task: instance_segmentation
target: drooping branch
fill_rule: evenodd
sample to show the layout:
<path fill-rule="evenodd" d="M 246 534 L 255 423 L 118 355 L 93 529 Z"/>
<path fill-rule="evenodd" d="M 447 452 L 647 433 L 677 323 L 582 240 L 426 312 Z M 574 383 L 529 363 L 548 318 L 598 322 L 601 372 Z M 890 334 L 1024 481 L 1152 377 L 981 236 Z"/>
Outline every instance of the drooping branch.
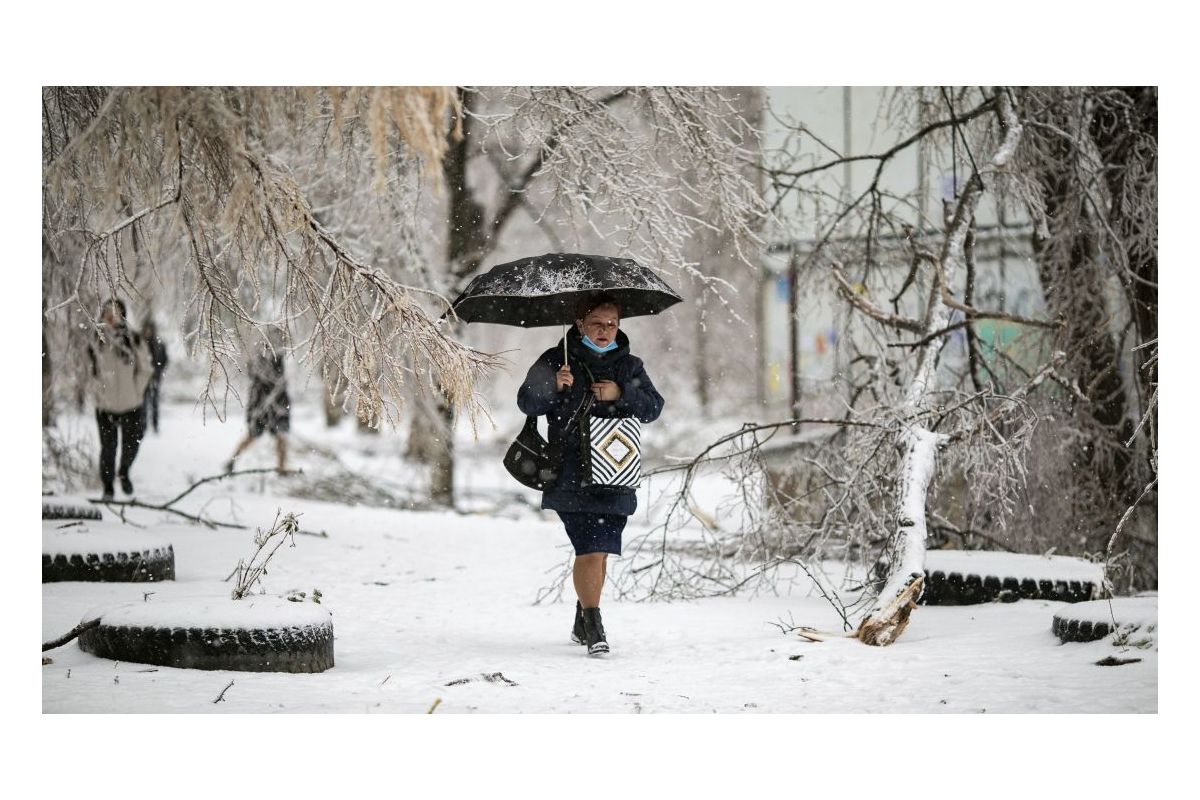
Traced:
<path fill-rule="evenodd" d="M 375 200 L 417 202 L 403 196 L 419 171 L 435 177 L 445 148 L 445 130 L 456 102 L 448 88 L 396 87 L 309 89 L 236 87 L 135 87 L 113 91 L 94 103 L 80 101 L 78 92 L 44 89 L 46 137 L 60 141 L 81 129 L 66 150 L 56 147 L 43 177 L 44 223 L 48 242 L 61 251 L 81 250 L 80 270 L 68 277 L 47 261 L 47 309 L 89 316 L 89 282 L 111 294 L 140 291 L 139 276 L 123 272 L 122 235 L 132 229 L 143 252 L 153 248 L 148 237 L 158 236 L 166 247 L 187 246 L 189 268 L 168 282 L 169 300 L 195 308 L 187 314 L 197 327 L 186 333 L 194 352 L 207 350 L 210 378 L 201 399 L 207 402 L 238 370 L 230 363 L 258 337 L 276 333 L 305 340 L 309 349 L 295 353 L 301 363 L 319 363 L 349 387 L 344 401 L 358 404 L 374 423 L 403 404 L 409 373 L 432 374 L 460 407 L 480 412 L 474 390 L 475 381 L 499 364 L 496 359 L 453 342 L 419 305 L 423 296 L 445 304 L 431 289 L 402 284 L 383 266 L 354 255 L 354 245 L 333 232 L 339 225 L 318 223 L 308 196 L 330 171 L 319 169 L 327 147 L 340 148 L 345 166 L 373 163 L 378 177 L 398 176 L 374 183 Z M 412 242 L 416 214 L 400 219 L 398 239 Z M 182 209 L 178 220 L 160 213 L 174 204 Z"/>

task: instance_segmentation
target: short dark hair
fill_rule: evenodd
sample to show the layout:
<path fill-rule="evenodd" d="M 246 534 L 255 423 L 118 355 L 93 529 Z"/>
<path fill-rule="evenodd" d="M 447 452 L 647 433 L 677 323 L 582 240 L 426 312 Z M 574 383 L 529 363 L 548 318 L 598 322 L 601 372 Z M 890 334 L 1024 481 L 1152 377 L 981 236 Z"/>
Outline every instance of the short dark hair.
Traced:
<path fill-rule="evenodd" d="M 589 314 L 597 308 L 609 305 L 614 306 L 618 312 L 618 317 L 620 317 L 622 309 L 621 305 L 615 296 L 607 292 L 597 292 L 585 296 L 576 304 L 576 319 L 583 320 Z"/>

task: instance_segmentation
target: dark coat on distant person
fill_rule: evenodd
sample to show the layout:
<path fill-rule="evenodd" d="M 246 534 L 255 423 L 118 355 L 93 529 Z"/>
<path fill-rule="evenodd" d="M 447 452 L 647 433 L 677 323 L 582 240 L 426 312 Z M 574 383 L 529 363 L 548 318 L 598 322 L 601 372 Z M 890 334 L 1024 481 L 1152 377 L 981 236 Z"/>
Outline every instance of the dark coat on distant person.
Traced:
<path fill-rule="evenodd" d="M 287 392 L 283 356 L 277 353 L 264 352 L 256 355 L 250 362 L 249 373 L 251 381 L 247 408 L 247 421 L 252 435 L 258 436 L 265 432 L 274 434 L 287 433 L 290 428 L 290 400 Z"/>
<path fill-rule="evenodd" d="M 578 330 L 573 327 L 567 333 L 567 344 L 574 381 L 572 386 L 556 392 L 556 373 L 564 363 L 563 342 L 543 353 L 531 367 L 518 393 L 518 408 L 528 416 L 547 416 L 550 441 L 564 443 L 564 461 L 560 478 L 554 487 L 543 493 L 542 508 L 555 511 L 630 515 L 637 509 L 636 490 L 627 487 L 581 486 L 581 452 L 578 427 L 564 440 L 564 431 L 570 419 L 585 400 L 593 381 L 611 380 L 621 388 L 621 398 L 611 402 L 594 401 L 591 411 L 593 417 L 635 417 L 645 424 L 658 419 L 665 402 L 647 375 L 642 360 L 630 353 L 629 340 L 624 331 L 618 331 L 614 350 L 601 354 L 586 347 Z"/>
<path fill-rule="evenodd" d="M 154 377 L 160 379 L 169 361 L 165 344 L 161 338 L 155 332 L 151 336 L 147 336 L 146 340 L 150 350 L 152 358 Z"/>

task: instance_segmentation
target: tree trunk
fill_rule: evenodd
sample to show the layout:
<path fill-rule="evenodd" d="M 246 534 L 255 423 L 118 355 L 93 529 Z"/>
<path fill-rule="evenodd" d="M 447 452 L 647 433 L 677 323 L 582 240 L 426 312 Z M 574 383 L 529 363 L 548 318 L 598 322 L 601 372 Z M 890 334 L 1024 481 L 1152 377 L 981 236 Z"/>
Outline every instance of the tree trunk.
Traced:
<path fill-rule="evenodd" d="M 1158 99 L 1156 87 L 1126 87 L 1121 91 L 1128 104 L 1113 102 L 1101 106 L 1094 117 L 1089 132 L 1106 166 L 1104 174 L 1111 201 L 1108 217 L 1109 227 L 1119 236 L 1128 273 L 1122 276 L 1139 345 L 1157 340 L 1158 259 L 1157 254 L 1157 199 L 1139 195 L 1139 179 L 1147 175 L 1157 175 L 1157 123 Z M 1136 415 L 1139 419 L 1144 415 L 1158 382 L 1156 366 L 1145 367 L 1153 349 L 1145 347 L 1133 353 L 1134 372 L 1140 406 Z M 1150 430 L 1157 431 L 1157 411 L 1155 406 L 1151 411 Z"/>
<path fill-rule="evenodd" d="M 1066 322 L 1061 349 L 1069 355 L 1065 370 L 1077 383 L 1089 402 L 1075 403 L 1072 412 L 1090 438 L 1079 450 L 1079 474 L 1090 476 L 1095 497 L 1080 497 L 1085 505 L 1115 501 L 1128 506 L 1141 488 L 1131 477 L 1131 454 L 1123 445 L 1133 430 L 1121 371 L 1122 355 L 1108 326 L 1111 315 L 1106 299 L 1106 277 L 1111 266 L 1103 263 L 1098 245 L 1104 222 L 1096 219 L 1096 211 L 1085 205 L 1078 165 L 1091 158 L 1073 142 L 1059 139 L 1048 163 L 1054 164 L 1040 175 L 1049 236 L 1043 240 L 1034 233 L 1033 248 L 1050 313 Z M 1126 241 L 1137 240 L 1121 210 L 1126 190 L 1124 179 L 1128 165 L 1120 163 L 1123 137 L 1129 128 L 1105 117 L 1103 108 L 1090 120 L 1091 133 L 1104 159 L 1113 208 L 1108 215 L 1108 225 Z M 1127 254 L 1131 270 L 1140 262 L 1141 270 L 1157 272 L 1157 261 L 1137 252 Z M 1100 533 L 1086 528 L 1094 513 L 1076 515 L 1079 534 L 1090 535 Z M 1140 331 L 1146 320 L 1140 320 L 1136 301 L 1130 311 Z"/>
<path fill-rule="evenodd" d="M 449 297 L 457 296 L 465 285 L 465 279 L 475 272 L 488 248 L 489 238 L 485 230 L 484 210 L 467 185 L 467 172 L 472 141 L 469 112 L 474 108 L 475 96 L 459 88 L 459 98 L 462 104 L 461 135 L 456 135 L 453 125 L 448 149 L 442 163 L 444 179 L 448 194 L 446 256 Z M 453 486 L 454 464 L 453 437 L 453 411 L 440 392 L 434 403 L 420 403 L 413 412 L 406 456 L 427 464 L 431 470 L 431 499 L 436 504 L 450 506 L 454 504 Z"/>
<path fill-rule="evenodd" d="M 902 452 L 896 528 L 889 540 L 883 560 L 887 575 L 883 587 L 856 634 L 865 644 L 890 645 L 903 632 L 922 589 L 925 557 L 927 490 L 935 468 L 937 447 L 947 438 L 918 425 L 903 426 L 897 443 Z M 974 172 L 968 181 L 946 234 L 925 319 L 923 338 L 945 329 L 950 319 L 950 309 L 943 300 L 943 292 L 952 289 L 959 274 L 965 272 L 965 248 L 972 221 L 984 188 L 980 172 Z M 908 419 L 922 409 L 930 392 L 934 390 L 938 355 L 947 338 L 944 333 L 918 349 L 917 365 L 908 386 L 899 416 Z M 1015 151 L 1021 129 L 1005 89 L 999 89 L 997 95 L 1004 140 L 988 165 L 993 169 L 1003 166 Z"/>
<path fill-rule="evenodd" d="M 439 446 L 431 463 L 430 482 L 431 499 L 435 504 L 450 507 L 454 507 L 454 481 L 455 463 L 453 441 L 454 415 L 453 410 L 446 402 L 438 402 L 437 435 L 440 439 Z"/>
<path fill-rule="evenodd" d="M 52 366 L 45 326 L 45 319 L 43 316 L 42 329 L 42 388 L 43 392 L 42 403 L 42 428 L 50 427 L 53 423 L 52 371 Z"/>
<path fill-rule="evenodd" d="M 702 418 L 708 418 L 711 405 L 711 399 L 710 392 L 712 379 L 711 358 L 708 345 L 709 333 L 706 329 L 706 313 L 705 294 L 702 289 L 695 295 L 695 349 L 694 353 L 697 394 Z"/>
<path fill-rule="evenodd" d="M 864 643 L 880 646 L 891 644 L 905 629 L 922 589 L 926 546 L 926 499 L 928 487 L 934 471 L 938 444 L 947 437 L 929 431 L 919 426 L 913 426 L 901 434 L 900 445 L 902 449 L 899 512 L 896 528 L 887 547 L 887 579 L 876 602 L 876 607 L 863 621 L 856 634 Z"/>
<path fill-rule="evenodd" d="M 430 498 L 435 504 L 450 507 L 454 505 L 454 482 L 455 462 L 452 436 L 454 420 L 453 410 L 439 393 L 431 397 L 420 398 L 412 404 L 412 418 L 406 456 L 427 465 L 430 469 Z"/>

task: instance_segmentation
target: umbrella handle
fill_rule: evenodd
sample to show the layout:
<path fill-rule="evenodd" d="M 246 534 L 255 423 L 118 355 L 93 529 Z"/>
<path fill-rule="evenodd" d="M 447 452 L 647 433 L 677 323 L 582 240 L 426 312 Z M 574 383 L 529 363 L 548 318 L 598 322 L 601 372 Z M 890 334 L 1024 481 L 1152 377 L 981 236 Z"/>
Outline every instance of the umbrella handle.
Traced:
<path fill-rule="evenodd" d="M 567 327 L 564 323 L 563 328 L 563 334 L 564 356 L 564 363 L 565 365 L 569 363 L 569 360 L 567 346 L 567 341 L 566 337 L 567 333 Z"/>

